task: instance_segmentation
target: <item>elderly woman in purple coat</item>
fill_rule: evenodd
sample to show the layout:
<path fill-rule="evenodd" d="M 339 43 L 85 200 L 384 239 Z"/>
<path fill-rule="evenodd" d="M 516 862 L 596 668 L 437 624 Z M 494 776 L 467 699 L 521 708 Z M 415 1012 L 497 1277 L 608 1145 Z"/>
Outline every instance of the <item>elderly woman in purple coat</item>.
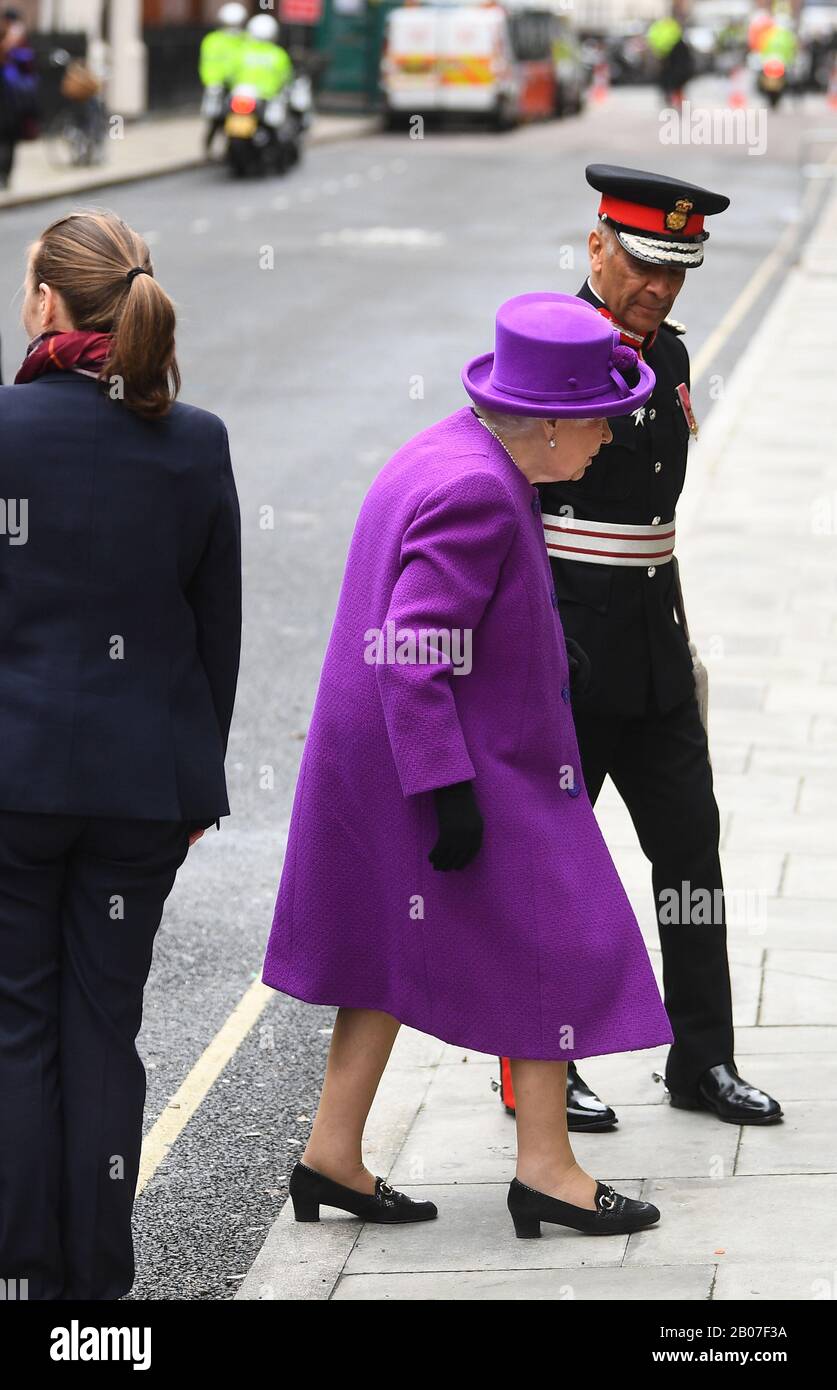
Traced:
<path fill-rule="evenodd" d="M 287 851 L 262 977 L 269 986 L 311 1003 L 339 1006 L 318 1113 L 306 1148 L 289 1181 L 296 1220 L 317 1220 L 321 1204 L 387 1223 L 433 1219 L 437 1207 L 394 1190 L 362 1164 L 365 1121 L 400 1023 L 459 1046 L 512 1058 L 519 1159 L 507 1201 L 518 1237 L 538 1236 L 542 1220 L 593 1234 L 633 1232 L 659 1220 L 657 1207 L 625 1197 L 579 1168 L 569 1143 L 565 1105 L 567 1061 L 672 1042 L 672 1033 L 638 926 L 599 829 L 583 783 L 571 712 L 568 662 L 544 540 L 535 483 L 578 478 L 610 434 L 606 418 L 632 412 L 650 396 L 655 377 L 592 307 L 573 297 L 543 293 L 512 298 L 497 313 L 494 349 L 467 364 L 461 378 L 474 406 L 466 406 L 409 441 L 378 473 L 359 514 L 299 774 Z"/>

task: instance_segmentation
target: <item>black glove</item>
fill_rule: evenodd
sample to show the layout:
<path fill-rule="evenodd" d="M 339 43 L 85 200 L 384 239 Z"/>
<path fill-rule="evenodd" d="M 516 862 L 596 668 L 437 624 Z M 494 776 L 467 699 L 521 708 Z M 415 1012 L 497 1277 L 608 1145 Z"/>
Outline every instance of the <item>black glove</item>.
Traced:
<path fill-rule="evenodd" d="M 585 694 L 590 686 L 592 670 L 589 658 L 584 650 L 573 638 L 565 637 L 565 643 L 567 651 L 571 693 L 574 696 L 581 696 Z"/>
<path fill-rule="evenodd" d="M 461 870 L 473 860 L 481 846 L 483 834 L 483 820 L 476 801 L 471 780 L 458 783 L 433 790 L 439 829 L 439 837 L 428 857 L 436 871 Z"/>

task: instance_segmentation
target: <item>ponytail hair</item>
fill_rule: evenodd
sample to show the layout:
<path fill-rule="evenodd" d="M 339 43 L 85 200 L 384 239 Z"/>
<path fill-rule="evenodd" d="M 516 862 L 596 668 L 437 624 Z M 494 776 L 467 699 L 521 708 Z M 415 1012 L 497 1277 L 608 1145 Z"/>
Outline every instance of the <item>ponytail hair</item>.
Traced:
<path fill-rule="evenodd" d="M 181 380 L 175 352 L 176 315 L 173 303 L 154 276 L 147 243 L 113 212 L 81 209 L 51 223 L 34 246 L 31 262 L 35 285 L 44 283 L 60 294 L 75 329 L 113 335 L 112 346 L 99 378 L 106 384 L 119 387 L 119 395 L 129 409 L 149 419 L 166 415 L 179 392 Z M 130 275 L 137 268 L 144 273 Z"/>

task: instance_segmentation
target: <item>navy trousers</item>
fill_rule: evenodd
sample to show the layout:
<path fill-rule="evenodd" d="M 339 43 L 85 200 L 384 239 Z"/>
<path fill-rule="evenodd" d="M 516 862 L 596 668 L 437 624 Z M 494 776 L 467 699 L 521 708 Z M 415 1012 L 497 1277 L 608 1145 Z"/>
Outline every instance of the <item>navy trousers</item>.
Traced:
<path fill-rule="evenodd" d="M 0 812 L 0 1277 L 28 1290 L 29 1299 L 116 1299 L 130 1291 L 134 1275 L 131 1215 L 138 1174 L 146 1080 L 135 1042 L 141 1024 L 143 991 L 164 903 L 188 850 L 189 825 L 179 822 L 124 820 Z"/>

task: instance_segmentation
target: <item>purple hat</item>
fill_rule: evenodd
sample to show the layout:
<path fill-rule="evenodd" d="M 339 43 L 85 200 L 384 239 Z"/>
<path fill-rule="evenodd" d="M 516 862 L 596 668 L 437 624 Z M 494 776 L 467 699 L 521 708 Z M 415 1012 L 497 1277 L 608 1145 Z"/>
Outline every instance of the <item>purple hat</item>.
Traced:
<path fill-rule="evenodd" d="M 655 375 L 630 347 L 620 344 L 619 334 L 593 306 L 573 296 L 544 292 L 520 295 L 503 303 L 496 315 L 494 353 L 484 353 L 464 366 L 461 379 L 473 401 L 487 409 L 513 414 L 553 418 L 596 418 L 629 414 L 646 402 L 655 385 Z M 641 379 L 634 389 L 629 388 L 622 373 L 636 367 Z"/>

